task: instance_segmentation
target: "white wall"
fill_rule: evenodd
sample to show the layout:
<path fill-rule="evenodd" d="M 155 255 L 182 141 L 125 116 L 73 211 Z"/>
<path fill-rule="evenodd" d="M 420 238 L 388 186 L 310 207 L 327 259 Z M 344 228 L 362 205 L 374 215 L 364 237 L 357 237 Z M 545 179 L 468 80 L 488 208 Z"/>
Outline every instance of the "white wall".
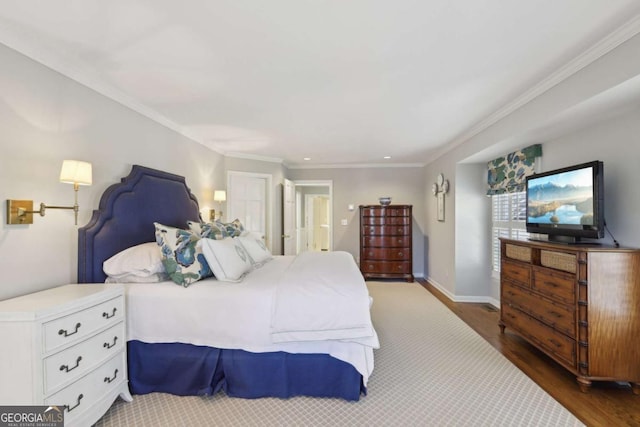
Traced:
<path fill-rule="evenodd" d="M 435 198 L 426 197 L 426 232 L 429 242 L 427 265 L 428 278 L 454 299 L 464 300 L 469 294 L 491 302 L 499 299 L 498 288 L 493 281 L 487 288 L 485 268 L 479 267 L 474 271 L 468 269 L 469 261 L 473 266 L 478 259 L 490 259 L 490 246 L 480 237 L 464 238 L 463 234 L 468 233 L 472 224 L 467 217 L 470 213 L 487 214 L 486 224 L 489 224 L 489 206 L 483 207 L 478 194 L 470 197 L 469 191 L 484 192 L 477 181 L 486 179 L 484 175 L 478 177 L 464 166 L 469 163 L 476 164 L 478 168 L 485 167 L 486 162 L 498 156 L 535 143 L 543 143 L 542 171 L 598 159 L 603 160 L 605 165 L 605 206 L 607 222 L 611 231 L 624 246 L 640 247 L 640 227 L 634 213 L 640 209 L 640 193 L 635 185 L 640 164 L 640 145 L 638 141 L 640 117 L 638 98 L 626 103 L 626 109 L 598 108 L 606 101 L 611 103 L 612 94 L 624 92 L 623 89 L 636 87 L 640 72 L 640 36 L 635 36 L 538 96 L 502 119 L 438 157 L 425 167 L 425 185 L 430 187 L 438 172 L 443 172 L 454 184 L 453 195 L 460 191 L 465 193 L 447 199 L 456 201 L 447 205 L 447 220 L 444 224 L 435 219 Z M 587 111 L 592 115 L 576 120 L 576 112 Z M 455 215 L 455 221 L 449 221 L 449 214 Z"/>
<path fill-rule="evenodd" d="M 6 298 L 76 281 L 77 271 L 77 228 L 74 224 L 73 211 L 55 210 L 47 211 L 45 218 L 35 215 L 33 225 L 6 225 L 5 199 L 32 199 L 35 206 L 42 202 L 54 205 L 73 205 L 73 187 L 58 182 L 62 159 L 78 159 L 93 162 L 93 186 L 80 188 L 79 199 L 80 210 L 79 225 L 87 223 L 103 191 L 129 173 L 133 163 L 182 175 L 202 205 L 212 204 L 212 190 L 224 184 L 224 157 L 190 140 L 5 47 L 0 45 L 0 145 L 0 199 L 3 205 L 0 229 L 0 300 Z"/>

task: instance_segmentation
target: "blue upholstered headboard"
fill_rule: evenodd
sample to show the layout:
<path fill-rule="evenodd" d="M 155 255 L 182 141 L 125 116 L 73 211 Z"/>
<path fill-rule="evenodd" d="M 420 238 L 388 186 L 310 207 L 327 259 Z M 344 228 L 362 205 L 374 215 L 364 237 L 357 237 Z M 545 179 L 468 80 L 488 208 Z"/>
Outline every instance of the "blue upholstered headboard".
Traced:
<path fill-rule="evenodd" d="M 200 219 L 198 201 L 187 186 L 184 177 L 134 164 L 129 175 L 106 189 L 101 198 L 98 209 L 93 211 L 92 217 L 88 224 L 78 230 L 78 283 L 103 283 L 106 278 L 102 268 L 103 262 L 117 253 L 129 247 L 142 243 L 155 241 L 155 231 L 153 223 L 157 222 L 170 226 L 185 228 L 187 220 L 196 220 Z"/>

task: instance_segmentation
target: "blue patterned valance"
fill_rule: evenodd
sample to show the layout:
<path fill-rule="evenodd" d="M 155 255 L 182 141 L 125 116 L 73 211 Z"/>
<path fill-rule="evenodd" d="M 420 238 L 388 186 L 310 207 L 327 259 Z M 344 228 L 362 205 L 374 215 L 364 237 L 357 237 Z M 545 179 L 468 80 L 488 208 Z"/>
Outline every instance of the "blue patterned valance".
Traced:
<path fill-rule="evenodd" d="M 488 186 L 487 195 L 493 195 L 498 194 L 525 191 L 525 177 L 534 173 L 535 159 L 542 156 L 542 147 L 539 143 L 511 153 L 506 156 L 498 158 L 488 163 L 488 173 L 487 178 Z"/>

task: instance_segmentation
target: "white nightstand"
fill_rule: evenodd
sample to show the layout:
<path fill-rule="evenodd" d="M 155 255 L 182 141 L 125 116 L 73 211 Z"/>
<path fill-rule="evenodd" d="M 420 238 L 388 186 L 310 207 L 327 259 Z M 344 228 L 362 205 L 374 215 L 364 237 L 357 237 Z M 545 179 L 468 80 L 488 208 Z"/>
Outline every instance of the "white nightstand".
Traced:
<path fill-rule="evenodd" d="M 88 426 L 94 424 L 108 409 L 118 396 L 127 401 L 132 400 L 128 387 L 126 356 L 125 314 L 123 288 L 118 286 L 94 284 L 62 286 L 0 302 L 0 341 L 2 348 L 0 355 L 0 405 L 56 405 L 65 407 L 65 426 Z"/>

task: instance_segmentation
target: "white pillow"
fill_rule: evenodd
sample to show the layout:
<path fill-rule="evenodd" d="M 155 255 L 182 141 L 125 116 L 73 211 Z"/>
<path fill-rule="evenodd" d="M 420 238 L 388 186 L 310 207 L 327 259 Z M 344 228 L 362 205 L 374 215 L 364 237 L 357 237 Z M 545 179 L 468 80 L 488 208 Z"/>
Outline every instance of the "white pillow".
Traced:
<path fill-rule="evenodd" d="M 249 255 L 240 242 L 231 237 L 220 240 L 205 238 L 201 239 L 198 243 L 201 247 L 202 252 L 214 275 L 219 281 L 237 282 L 241 281 L 245 274 L 250 271 L 252 267 Z"/>
<path fill-rule="evenodd" d="M 103 264 L 103 270 L 107 276 L 114 277 L 118 277 L 128 275 L 133 275 L 141 277 L 149 277 L 156 274 L 165 272 L 162 262 L 162 254 L 160 249 L 156 242 L 150 242 L 137 245 L 126 249 L 118 253 L 107 260 Z"/>
<path fill-rule="evenodd" d="M 248 253 L 255 267 L 260 267 L 273 258 L 273 256 L 266 246 L 260 234 L 256 233 L 248 233 L 237 238 Z"/>
<path fill-rule="evenodd" d="M 167 281 L 171 280 L 170 279 L 169 275 L 165 272 L 161 273 L 158 273 L 143 277 L 134 274 L 114 276 L 107 276 L 105 283 L 157 283 Z"/>

